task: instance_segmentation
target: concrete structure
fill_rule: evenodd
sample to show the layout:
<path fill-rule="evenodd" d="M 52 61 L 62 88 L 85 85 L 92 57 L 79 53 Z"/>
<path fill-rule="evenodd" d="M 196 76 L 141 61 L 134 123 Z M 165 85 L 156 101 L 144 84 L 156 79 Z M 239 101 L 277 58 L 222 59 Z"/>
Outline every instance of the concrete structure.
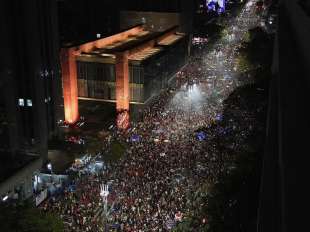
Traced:
<path fill-rule="evenodd" d="M 19 194 L 19 199 L 29 198 L 33 193 L 32 188 L 34 173 L 40 172 L 43 164 L 47 157 L 49 140 L 58 137 L 58 128 L 57 121 L 63 119 L 59 54 L 57 10 L 56 0 L 2 0 L 0 4 L 0 29 L 2 49 L 2 57 L 0 61 L 0 168 L 1 172 L 0 183 L 0 194 L 14 193 L 15 189 Z"/>
<path fill-rule="evenodd" d="M 14 198 L 13 195 L 14 193 L 18 193 L 18 199 L 21 200 L 27 199 L 32 196 L 33 196 L 33 183 L 34 177 L 35 175 L 39 175 L 41 169 L 42 163 L 42 159 L 38 158 L 27 165 L 15 173 L 7 179 L 4 181 L 0 183 L 0 196 L 3 197 L 7 195 L 10 197 L 8 198 Z"/>
<path fill-rule="evenodd" d="M 145 26 L 140 24 L 127 30 L 111 36 L 75 46 L 61 49 L 61 62 L 62 70 L 65 119 L 68 123 L 73 123 L 77 121 L 79 117 L 78 106 L 78 99 L 97 100 L 115 102 L 118 115 L 117 124 L 119 128 L 127 128 L 129 125 L 129 109 L 130 103 L 137 104 L 143 104 L 152 97 L 156 95 L 160 90 L 168 85 L 169 79 L 180 67 L 184 65 L 186 58 L 187 42 L 185 34 L 177 32 L 178 27 L 174 26 L 160 32 L 153 32 L 146 30 Z"/>
<path fill-rule="evenodd" d="M 41 1 L 39 0 L 5 0 L 0 2 L 0 21 L 1 43 L 3 44 L 2 55 L 3 59 L 0 60 L 0 141 L 0 155 L 9 153 L 13 156 L 18 154 L 32 152 L 40 155 L 46 160 L 48 149 L 48 140 L 58 136 L 58 130 L 57 121 L 63 119 L 59 54 L 57 10 L 56 1 L 52 0 Z"/>
<path fill-rule="evenodd" d="M 274 76 L 270 84 L 270 96 L 267 129 L 266 148 L 263 163 L 258 221 L 258 232 L 272 231 L 275 232 L 287 232 L 302 231 L 309 227 L 308 223 L 309 199 L 310 192 L 307 186 L 309 173 L 309 164 L 308 160 L 309 148 L 309 138 L 310 118 L 309 107 L 310 89 L 309 84 L 310 62 L 310 49 L 309 45 L 310 37 L 310 6 L 309 1 L 303 0 L 280 0 L 279 5 L 278 28 L 275 41 L 274 64 L 273 70 Z"/>

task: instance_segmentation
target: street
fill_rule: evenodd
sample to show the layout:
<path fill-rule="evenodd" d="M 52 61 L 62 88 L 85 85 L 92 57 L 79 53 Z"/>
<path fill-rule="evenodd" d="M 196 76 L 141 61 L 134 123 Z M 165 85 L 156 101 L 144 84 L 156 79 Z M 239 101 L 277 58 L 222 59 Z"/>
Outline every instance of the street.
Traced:
<path fill-rule="evenodd" d="M 238 17 L 226 19 L 228 26 L 224 37 L 217 41 L 211 49 L 201 48 L 196 57 L 191 57 L 188 65 L 178 74 L 179 88 L 169 90 L 161 94 L 157 99 L 144 113 L 143 122 L 134 123 L 128 132 L 124 133 L 113 130 L 113 139 L 127 143 L 126 155 L 117 162 L 109 164 L 104 172 L 97 175 L 83 175 L 76 180 L 77 189 L 75 193 L 66 193 L 63 199 L 56 202 L 50 202 L 41 207 L 59 213 L 68 220 L 66 231 L 103 231 L 101 224 L 102 219 L 94 216 L 98 206 L 103 204 L 100 194 L 100 187 L 98 183 L 109 184 L 110 191 L 108 198 L 109 205 L 113 205 L 113 209 L 108 219 L 109 227 L 123 231 L 168 231 L 186 218 L 195 213 L 201 205 L 197 206 L 195 194 L 199 189 L 216 184 L 219 180 L 219 175 L 234 168 L 233 163 L 232 149 L 240 149 L 255 123 L 251 112 L 243 112 L 235 102 L 225 103 L 226 99 L 238 88 L 254 81 L 248 76 L 241 75 L 236 68 L 237 49 L 245 38 L 248 30 L 258 25 L 259 19 L 254 10 L 253 1 L 249 1 L 243 9 Z M 234 109 L 231 114 L 237 115 L 237 120 L 245 122 L 241 124 L 231 118 L 227 120 L 229 125 L 221 126 L 227 103 Z M 222 145 L 233 131 L 238 131 L 237 135 L 231 140 Z M 204 218 L 201 223 L 207 223 Z M 200 131 L 199 138 L 196 131 Z"/>

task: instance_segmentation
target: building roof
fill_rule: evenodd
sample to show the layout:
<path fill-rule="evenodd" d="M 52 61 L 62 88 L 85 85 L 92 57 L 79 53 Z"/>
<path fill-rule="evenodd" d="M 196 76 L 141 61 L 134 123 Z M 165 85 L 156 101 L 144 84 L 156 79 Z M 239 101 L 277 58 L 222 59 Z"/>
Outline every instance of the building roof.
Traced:
<path fill-rule="evenodd" d="M 167 37 L 163 39 L 159 42 L 158 41 L 158 45 L 161 45 L 166 46 L 171 45 L 176 42 L 183 38 L 185 35 L 186 34 L 177 33 L 179 34 L 174 34 L 170 35 Z"/>
<path fill-rule="evenodd" d="M 156 47 L 152 48 L 149 48 L 141 51 L 130 56 L 129 59 L 130 60 L 140 61 L 145 60 L 150 57 L 154 55 L 160 53 L 158 52 L 162 51 L 162 48 Z"/>
<path fill-rule="evenodd" d="M 147 59 L 161 52 L 164 49 L 160 46 L 168 46 L 174 43 L 184 37 L 186 35 L 176 32 L 178 26 L 174 26 L 164 31 L 158 32 L 154 32 L 146 30 L 140 26 L 137 26 L 121 33 L 105 38 L 83 44 L 76 48 L 80 50 L 80 54 L 77 58 L 81 61 L 91 62 L 112 63 L 115 59 L 115 55 L 121 52 L 130 51 L 129 56 L 129 60 L 136 61 L 142 61 Z"/>
<path fill-rule="evenodd" d="M 95 40 L 88 40 L 90 39 L 86 40 L 76 41 L 68 42 L 62 45 L 63 48 L 68 48 L 77 47 L 90 42 L 92 42 Z M 125 29 L 118 32 L 118 34 L 122 33 L 135 28 L 138 27 L 143 26 L 143 23 L 139 23 L 139 24 L 133 26 Z M 109 34 L 108 37 L 111 36 L 115 35 L 113 34 Z M 99 38 L 98 40 L 100 40 Z"/>
<path fill-rule="evenodd" d="M 119 43 L 112 44 L 103 48 L 101 49 L 103 49 L 107 52 L 115 53 L 116 52 L 121 52 L 132 49 L 144 43 L 151 41 L 151 40 L 159 38 L 164 35 L 168 33 L 177 29 L 178 27 L 179 26 L 174 26 L 164 31 L 158 32 L 143 31 L 143 33 L 142 33 L 137 36 L 133 37 L 129 37 L 129 39 L 122 41 L 117 42 Z"/>

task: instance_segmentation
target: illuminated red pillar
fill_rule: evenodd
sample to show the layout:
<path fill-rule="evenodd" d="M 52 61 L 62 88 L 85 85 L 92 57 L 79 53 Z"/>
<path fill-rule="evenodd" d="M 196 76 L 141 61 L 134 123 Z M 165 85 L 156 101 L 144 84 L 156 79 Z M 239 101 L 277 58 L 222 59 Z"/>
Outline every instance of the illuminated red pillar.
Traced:
<path fill-rule="evenodd" d="M 126 52 L 118 53 L 116 55 L 116 66 L 115 64 L 116 70 L 116 100 L 117 120 L 117 127 L 121 129 L 127 129 L 129 126 L 129 76 L 128 57 L 129 53 L 127 50 Z"/>
<path fill-rule="evenodd" d="M 71 124 L 77 121 L 79 116 L 78 109 L 78 97 L 77 76 L 76 53 L 73 48 L 68 48 L 70 49 L 62 49 L 61 52 L 61 63 L 62 73 L 63 89 L 64 105 L 65 121 Z"/>

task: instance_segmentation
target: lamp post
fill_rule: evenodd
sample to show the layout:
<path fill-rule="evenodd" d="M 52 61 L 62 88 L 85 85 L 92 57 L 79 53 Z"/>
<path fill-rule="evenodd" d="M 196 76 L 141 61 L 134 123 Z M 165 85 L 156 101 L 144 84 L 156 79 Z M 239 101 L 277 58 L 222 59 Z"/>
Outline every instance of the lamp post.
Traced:
<path fill-rule="evenodd" d="M 108 216 L 108 204 L 107 206 L 108 200 L 109 191 L 108 189 L 108 185 L 104 184 L 103 184 L 101 185 L 100 186 L 100 196 L 102 197 L 103 203 L 103 214 L 104 220 L 103 220 L 105 228 L 106 230 L 106 224 Z"/>
<path fill-rule="evenodd" d="M 50 171 L 51 177 L 51 182 L 54 182 L 54 174 L 51 162 L 49 162 L 46 166 L 49 171 Z"/>

